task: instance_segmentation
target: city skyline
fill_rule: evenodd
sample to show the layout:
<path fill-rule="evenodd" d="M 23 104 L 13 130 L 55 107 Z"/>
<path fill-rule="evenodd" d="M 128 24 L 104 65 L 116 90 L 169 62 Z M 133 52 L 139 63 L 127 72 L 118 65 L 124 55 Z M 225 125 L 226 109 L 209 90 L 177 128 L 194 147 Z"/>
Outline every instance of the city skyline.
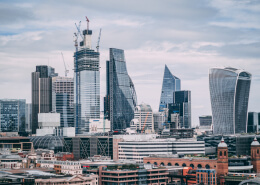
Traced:
<path fill-rule="evenodd" d="M 258 94 L 260 89 L 259 60 L 260 56 L 258 51 L 260 38 L 259 34 L 259 3 L 230 1 L 226 2 L 216 0 L 210 2 L 206 1 L 190 2 L 192 1 L 172 2 L 168 1 L 164 4 L 154 1 L 149 2 L 151 8 L 145 9 L 147 1 L 139 2 L 140 6 L 136 7 L 137 1 L 123 3 L 118 1 L 106 2 L 77 1 L 74 5 L 67 1 L 60 3 L 47 1 L 43 3 L 27 1 L 22 3 L 17 1 L 10 3 L 6 1 L 1 1 L 4 16 L 0 16 L 1 27 L 0 32 L 1 43 L 0 48 L 1 65 L 0 84 L 3 90 L 0 94 L 1 98 L 18 99 L 26 98 L 27 102 L 31 102 L 31 82 L 30 75 L 37 65 L 49 65 L 55 68 L 60 75 L 64 77 L 64 69 L 60 51 L 64 53 L 65 61 L 70 70 L 69 76 L 73 77 L 73 54 L 75 50 L 72 36 L 76 30 L 74 22 L 82 21 L 82 30 L 86 28 L 85 15 L 89 17 L 92 30 L 93 30 L 92 45 L 95 46 L 98 36 L 99 28 L 103 28 L 100 45 L 101 100 L 105 95 L 105 63 L 109 56 L 109 47 L 124 49 L 127 61 L 128 72 L 135 85 L 139 104 L 143 102 L 151 105 L 154 111 L 158 110 L 158 106 L 162 84 L 163 70 L 165 64 L 169 67 L 170 71 L 182 80 L 182 89 L 192 90 L 192 126 L 199 125 L 199 116 L 211 114 L 208 80 L 208 70 L 213 67 L 230 66 L 248 71 L 253 75 L 249 103 L 249 111 L 259 112 L 260 110 L 256 102 L 260 101 Z M 67 13 L 66 8 L 73 9 Z M 111 6 L 117 2 L 117 7 Z M 193 6 L 199 7 L 194 11 Z M 101 101 L 101 110 L 104 105 Z M 168 8 L 173 7 L 174 11 Z"/>

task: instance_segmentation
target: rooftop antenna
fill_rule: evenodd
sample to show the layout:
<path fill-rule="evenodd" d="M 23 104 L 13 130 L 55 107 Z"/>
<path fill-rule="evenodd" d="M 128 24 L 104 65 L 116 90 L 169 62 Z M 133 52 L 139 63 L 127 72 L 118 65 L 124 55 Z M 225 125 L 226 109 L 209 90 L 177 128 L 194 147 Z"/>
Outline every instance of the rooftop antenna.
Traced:
<path fill-rule="evenodd" d="M 69 72 L 69 71 L 66 67 L 65 61 L 64 58 L 62 51 L 61 53 L 62 57 L 65 69 L 65 77 L 67 77 L 67 75 Z"/>

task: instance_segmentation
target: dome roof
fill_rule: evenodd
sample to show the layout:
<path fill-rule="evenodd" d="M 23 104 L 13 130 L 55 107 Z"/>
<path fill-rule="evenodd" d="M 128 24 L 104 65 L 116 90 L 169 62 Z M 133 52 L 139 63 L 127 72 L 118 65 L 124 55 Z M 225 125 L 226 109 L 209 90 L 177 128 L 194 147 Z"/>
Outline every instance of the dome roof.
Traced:
<path fill-rule="evenodd" d="M 152 112 L 152 109 L 150 105 L 143 103 L 137 106 L 136 107 L 137 111 L 144 112 Z"/>
<path fill-rule="evenodd" d="M 251 142 L 251 146 L 259 146 L 260 145 L 256 138 L 256 135 L 252 143 Z"/>
<path fill-rule="evenodd" d="M 227 145 L 224 141 L 223 136 L 221 140 L 221 141 L 218 145 L 218 147 L 227 147 Z"/>

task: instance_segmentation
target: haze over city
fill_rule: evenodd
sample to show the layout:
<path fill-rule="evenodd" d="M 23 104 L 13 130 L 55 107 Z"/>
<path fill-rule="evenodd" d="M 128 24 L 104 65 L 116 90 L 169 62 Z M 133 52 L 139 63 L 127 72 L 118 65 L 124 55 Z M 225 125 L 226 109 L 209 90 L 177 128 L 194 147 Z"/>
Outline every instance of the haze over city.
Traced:
<path fill-rule="evenodd" d="M 192 108 L 192 126 L 198 125 L 200 115 L 211 115 L 208 73 L 209 68 L 213 67 L 230 66 L 237 68 L 244 69 L 252 74 L 252 80 L 249 99 L 249 111 L 260 111 L 258 104 L 259 100 L 260 80 L 259 50 L 260 46 L 260 1 L 223 1 L 219 0 L 207 1 L 157 1 L 98 1 L 8 1 L 0 1 L 0 71 L 1 98 L 26 98 L 27 102 L 31 102 L 31 72 L 35 70 L 35 65 L 51 65 L 60 76 L 64 76 L 64 67 L 61 54 L 63 52 L 66 64 L 70 68 L 69 76 L 73 77 L 73 54 L 75 50 L 73 39 L 73 34 L 76 30 L 75 23 L 81 22 L 81 28 L 86 29 L 85 15 L 90 19 L 90 27 L 93 31 L 92 42 L 92 48 L 96 47 L 99 31 L 102 27 L 102 33 L 100 43 L 101 100 L 105 95 L 106 84 L 105 79 L 105 61 L 109 59 L 109 48 L 119 48 L 125 50 L 126 63 L 128 72 L 134 83 L 139 104 L 143 102 L 151 105 L 154 111 L 158 111 L 165 63 L 174 75 L 180 78 L 183 90 L 191 90 Z"/>

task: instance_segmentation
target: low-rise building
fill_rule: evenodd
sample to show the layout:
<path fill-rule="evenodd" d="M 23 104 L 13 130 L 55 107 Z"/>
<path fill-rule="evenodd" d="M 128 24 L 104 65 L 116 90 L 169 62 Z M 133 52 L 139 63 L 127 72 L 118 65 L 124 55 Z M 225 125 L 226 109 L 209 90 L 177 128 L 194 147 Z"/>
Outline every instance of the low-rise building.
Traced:
<path fill-rule="evenodd" d="M 85 176 L 81 175 L 75 175 L 71 177 L 54 178 L 42 179 L 35 179 L 35 185 L 61 185 L 59 184 L 66 185 L 97 185 L 98 183 L 98 176 L 96 175 L 89 175 Z"/>
<path fill-rule="evenodd" d="M 55 169 L 57 173 L 66 174 L 75 175 L 82 174 L 82 170 L 81 165 L 79 162 L 69 161 L 59 161 L 41 160 L 37 160 L 37 167 L 46 168 L 48 168 Z"/>

